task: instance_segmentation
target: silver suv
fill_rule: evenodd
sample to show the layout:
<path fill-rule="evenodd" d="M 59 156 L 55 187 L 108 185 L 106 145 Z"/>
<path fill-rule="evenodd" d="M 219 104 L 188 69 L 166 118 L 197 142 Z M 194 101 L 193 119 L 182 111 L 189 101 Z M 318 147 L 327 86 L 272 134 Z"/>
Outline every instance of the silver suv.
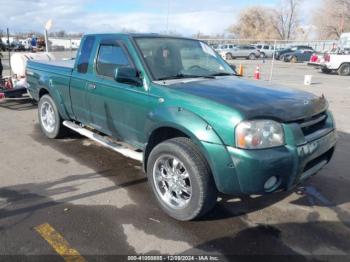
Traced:
<path fill-rule="evenodd" d="M 252 45 L 260 51 L 260 57 L 264 58 L 271 57 L 273 56 L 274 50 L 274 46 L 265 44 L 254 44 L 256 45 Z"/>
<path fill-rule="evenodd" d="M 256 49 L 256 47 L 248 45 L 237 45 L 233 47 L 232 48 L 220 50 L 219 52 L 222 57 L 227 60 L 238 58 L 244 58 L 252 60 L 254 60 L 260 57 L 260 53 L 258 49 Z"/>

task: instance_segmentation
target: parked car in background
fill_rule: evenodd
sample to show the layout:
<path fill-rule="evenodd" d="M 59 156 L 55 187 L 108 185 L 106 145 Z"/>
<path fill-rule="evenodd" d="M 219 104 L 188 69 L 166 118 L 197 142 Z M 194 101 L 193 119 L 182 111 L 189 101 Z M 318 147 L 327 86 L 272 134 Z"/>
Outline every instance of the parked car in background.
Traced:
<path fill-rule="evenodd" d="M 296 45 L 298 46 L 294 46 L 280 50 L 276 51 L 275 56 L 275 58 L 283 61 L 284 60 L 284 56 L 285 54 L 293 52 L 299 50 L 309 50 L 314 51 L 312 47 L 308 46 L 300 45 Z"/>
<path fill-rule="evenodd" d="M 274 47 L 275 46 L 264 44 L 257 44 L 253 45 L 253 46 L 260 51 L 260 57 L 264 58 L 271 57 L 272 57 L 274 52 L 275 52 Z"/>
<path fill-rule="evenodd" d="M 20 43 L 12 43 L 10 47 L 11 51 L 19 52 L 20 51 L 26 51 L 26 49 L 24 45 Z"/>
<path fill-rule="evenodd" d="M 296 50 L 296 51 L 284 54 L 283 57 L 283 61 L 286 62 L 291 62 L 293 63 L 310 61 L 311 58 L 314 52 L 311 50 Z"/>
<path fill-rule="evenodd" d="M 237 45 L 232 48 L 228 49 L 221 50 L 219 53 L 224 59 L 228 60 L 238 58 L 244 58 L 252 60 L 254 60 L 260 57 L 260 53 L 258 49 L 256 47 L 248 45 Z"/>
<path fill-rule="evenodd" d="M 6 45 L 2 42 L 0 42 L 0 51 L 5 51 L 6 49 Z"/>
<path fill-rule="evenodd" d="M 219 52 L 223 50 L 230 49 L 231 49 L 237 45 L 231 44 L 222 44 L 218 45 L 215 49 L 214 47 L 215 51 Z"/>
<path fill-rule="evenodd" d="M 350 53 L 344 52 L 343 53 L 331 54 L 327 53 L 319 64 L 318 67 L 320 67 L 323 73 L 330 73 L 335 72 L 339 75 L 344 76 L 350 76 Z"/>

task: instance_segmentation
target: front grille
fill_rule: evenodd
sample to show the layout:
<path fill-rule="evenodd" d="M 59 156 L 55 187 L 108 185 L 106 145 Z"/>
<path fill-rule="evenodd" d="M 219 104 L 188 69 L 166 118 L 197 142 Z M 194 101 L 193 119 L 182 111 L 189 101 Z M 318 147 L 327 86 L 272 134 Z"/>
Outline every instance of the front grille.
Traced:
<path fill-rule="evenodd" d="M 296 122 L 299 124 L 299 125 L 305 137 L 315 132 L 324 128 L 326 124 L 327 116 L 326 112 L 322 112 L 322 113 L 316 115 L 312 117 L 303 119 Z"/>
<path fill-rule="evenodd" d="M 328 163 L 332 156 L 334 151 L 334 147 L 332 148 L 320 156 L 308 162 L 305 166 L 303 172 L 304 173 L 312 168 L 323 161 L 326 161 L 324 162 Z"/>

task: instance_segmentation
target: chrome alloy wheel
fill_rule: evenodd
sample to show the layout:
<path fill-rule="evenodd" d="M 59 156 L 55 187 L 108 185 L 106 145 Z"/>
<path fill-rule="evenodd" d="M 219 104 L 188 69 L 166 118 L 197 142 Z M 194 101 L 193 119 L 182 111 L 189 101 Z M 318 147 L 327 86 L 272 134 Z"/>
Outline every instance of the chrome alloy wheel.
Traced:
<path fill-rule="evenodd" d="M 44 102 L 41 106 L 40 110 L 40 114 L 41 120 L 42 125 L 46 131 L 50 133 L 54 131 L 56 123 L 56 119 L 55 114 L 53 108 L 51 104 L 47 102 Z"/>
<path fill-rule="evenodd" d="M 192 192 L 192 187 L 190 179 L 189 174 L 184 165 L 179 159 L 173 156 L 169 155 L 161 155 L 156 161 L 153 170 L 153 178 L 155 187 L 158 194 L 163 201 L 170 207 L 176 209 L 182 209 L 186 207 L 189 203 L 191 198 Z"/>

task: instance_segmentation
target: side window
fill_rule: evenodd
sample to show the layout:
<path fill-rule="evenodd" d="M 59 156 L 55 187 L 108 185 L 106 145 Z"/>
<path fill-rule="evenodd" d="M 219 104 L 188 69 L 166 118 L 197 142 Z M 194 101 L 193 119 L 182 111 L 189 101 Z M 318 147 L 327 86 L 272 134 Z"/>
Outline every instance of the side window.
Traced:
<path fill-rule="evenodd" d="M 88 69 L 89 62 L 91 55 L 92 49 L 95 41 L 95 37 L 93 36 L 88 36 L 85 40 L 81 49 L 77 66 L 77 71 L 80 73 L 86 73 Z"/>
<path fill-rule="evenodd" d="M 270 48 L 270 46 L 264 46 L 263 50 L 264 49 L 265 50 L 269 50 Z"/>
<path fill-rule="evenodd" d="M 96 63 L 96 68 L 97 74 L 109 77 L 114 78 L 115 70 L 119 67 L 126 66 L 130 65 L 127 55 L 121 46 L 117 45 L 100 45 L 99 51 Z"/>

